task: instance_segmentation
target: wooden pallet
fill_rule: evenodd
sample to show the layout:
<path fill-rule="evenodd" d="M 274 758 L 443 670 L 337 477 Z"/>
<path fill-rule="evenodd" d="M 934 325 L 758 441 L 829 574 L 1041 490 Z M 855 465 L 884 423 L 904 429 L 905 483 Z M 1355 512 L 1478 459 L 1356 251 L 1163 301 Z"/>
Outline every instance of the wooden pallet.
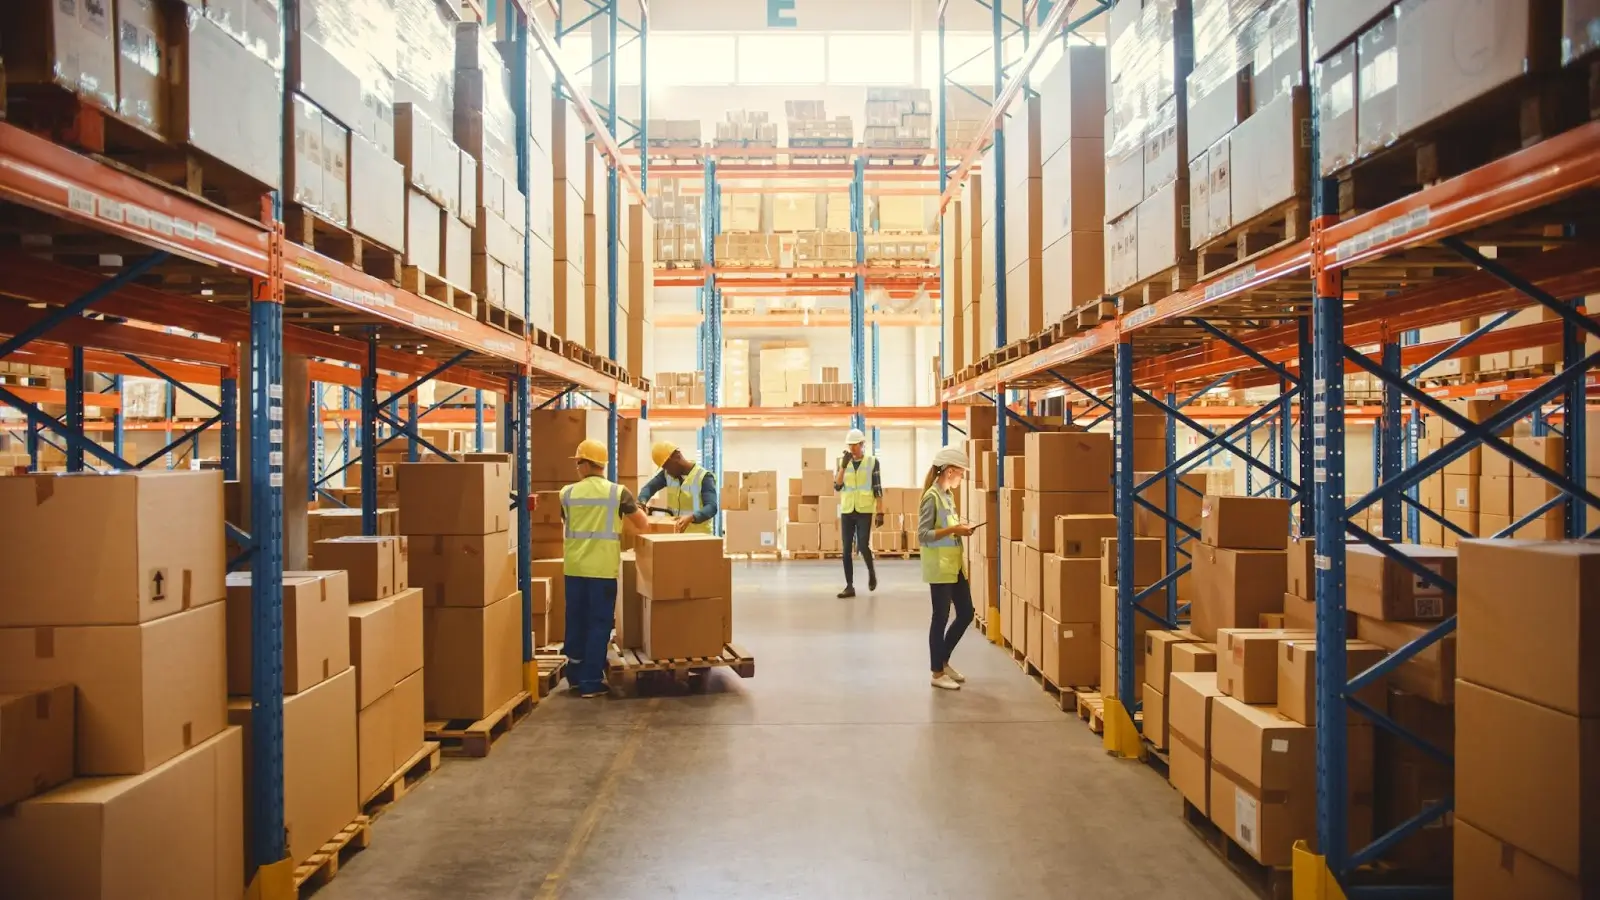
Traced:
<path fill-rule="evenodd" d="M 440 743 L 425 740 L 418 751 L 405 763 L 371 796 L 363 803 L 363 810 L 374 821 L 385 812 L 389 806 L 398 801 L 425 778 L 440 767 L 442 755 Z"/>
<path fill-rule="evenodd" d="M 1142 738 L 1145 751 L 1144 758 L 1147 764 L 1158 772 L 1163 779 L 1168 779 L 1170 770 L 1170 759 L 1168 751 L 1158 750 L 1148 738 Z"/>
<path fill-rule="evenodd" d="M 1079 718 L 1088 723 L 1091 731 L 1097 734 L 1103 733 L 1103 702 L 1102 695 L 1097 692 L 1085 692 L 1076 694 L 1076 712 Z"/>
<path fill-rule="evenodd" d="M 726 556 L 731 559 L 742 560 L 749 563 L 779 561 L 783 559 L 782 551 L 775 550 L 770 552 L 727 553 Z"/>
<path fill-rule="evenodd" d="M 1197 279 L 1197 269 L 1194 260 L 1186 260 L 1178 265 L 1159 272 L 1150 278 L 1139 281 L 1127 288 L 1116 292 L 1118 312 L 1124 315 L 1133 310 L 1151 305 L 1167 297 L 1185 290 L 1194 285 Z"/>
<path fill-rule="evenodd" d="M 284 209 L 285 236 L 291 241 L 381 280 L 398 285 L 402 266 L 402 254 L 335 223 L 315 211 L 296 204 L 287 204 Z"/>
<path fill-rule="evenodd" d="M 367 848 L 371 842 L 370 819 L 367 815 L 358 815 L 355 820 L 326 842 L 319 850 L 295 867 L 292 877 L 292 883 L 298 896 L 305 896 L 315 891 L 336 877 L 342 864 L 356 853 Z"/>
<path fill-rule="evenodd" d="M 478 306 L 477 315 L 479 321 L 518 337 L 524 335 L 526 331 L 526 320 L 521 316 L 501 307 L 493 306 L 486 302 L 480 302 Z"/>
<path fill-rule="evenodd" d="M 728 668 L 742 678 L 752 678 L 755 674 L 755 658 L 737 645 L 727 644 L 718 656 L 655 660 L 636 650 L 625 650 L 612 645 L 608 653 L 607 682 L 613 691 L 623 696 L 635 695 L 639 690 L 641 680 L 665 680 L 694 689 L 703 684 L 703 678 L 712 668 Z"/>
<path fill-rule="evenodd" d="M 564 355 L 563 347 L 564 343 L 562 339 L 541 329 L 532 329 L 531 337 L 534 344 L 547 351 L 559 355 Z"/>
<path fill-rule="evenodd" d="M 425 737 L 440 744 L 446 756 L 486 757 L 495 743 L 531 713 L 538 701 L 525 691 L 518 694 L 491 714 L 475 722 L 466 720 L 430 721 L 425 724 Z"/>
<path fill-rule="evenodd" d="M 564 677 L 568 659 L 564 652 L 536 652 L 535 659 L 538 674 L 537 681 L 540 697 L 549 696 Z"/>
<path fill-rule="evenodd" d="M 1069 321 L 1076 326 L 1076 331 L 1070 333 L 1091 329 L 1102 323 L 1117 318 L 1117 304 L 1114 298 L 1102 297 L 1077 308 L 1059 323 L 1057 327 L 1064 329 Z"/>
<path fill-rule="evenodd" d="M 1295 197 L 1201 244 L 1196 252 L 1198 277 L 1205 278 L 1220 274 L 1231 268 L 1243 265 L 1264 255 L 1304 239 L 1309 233 L 1309 201 Z"/>
<path fill-rule="evenodd" d="M 1185 797 L 1182 802 L 1182 815 L 1189 828 L 1198 837 L 1263 900 L 1292 900 L 1293 893 L 1292 869 L 1266 866 L 1250 856 L 1248 852 L 1226 835 L 1202 812 Z"/>
<path fill-rule="evenodd" d="M 1077 707 L 1077 699 L 1079 695 L 1096 692 L 1094 688 L 1083 686 L 1059 686 L 1055 684 L 1047 677 L 1041 677 L 1040 682 L 1043 690 L 1053 698 L 1062 712 L 1075 712 Z"/>
<path fill-rule="evenodd" d="M 402 288 L 418 295 L 429 298 L 442 305 L 465 313 L 476 318 L 478 299 L 473 292 L 457 287 L 446 280 L 425 271 L 417 266 L 402 265 L 400 283 Z"/>
<path fill-rule="evenodd" d="M 11 386 L 44 388 L 48 387 L 49 379 L 45 376 L 20 375 L 11 373 L 0 373 L 0 385 Z"/>

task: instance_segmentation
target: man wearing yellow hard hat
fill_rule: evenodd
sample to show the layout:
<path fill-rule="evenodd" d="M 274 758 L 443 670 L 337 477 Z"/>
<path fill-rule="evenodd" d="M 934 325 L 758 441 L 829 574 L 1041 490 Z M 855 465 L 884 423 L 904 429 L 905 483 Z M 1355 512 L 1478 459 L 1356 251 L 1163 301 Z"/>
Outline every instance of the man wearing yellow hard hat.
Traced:
<path fill-rule="evenodd" d="M 608 462 L 607 447 L 597 440 L 583 440 L 573 456 L 579 480 L 560 491 L 564 536 L 563 568 L 566 602 L 565 654 L 568 658 L 567 680 L 581 697 L 597 697 L 608 693 L 604 681 L 609 641 L 613 626 L 621 565 L 621 538 L 624 519 L 641 532 L 647 527 L 646 518 L 629 490 L 605 479 Z"/>
<path fill-rule="evenodd" d="M 858 429 L 850 429 L 846 436 L 847 451 L 841 457 L 835 472 L 835 490 L 839 497 L 840 526 L 843 548 L 843 563 L 846 586 L 837 596 L 842 599 L 856 596 L 853 584 L 853 550 L 858 545 L 869 576 L 869 590 L 875 591 L 877 584 L 870 542 L 871 529 L 875 523 L 880 528 L 885 520 L 880 506 L 882 495 L 881 478 L 877 458 L 865 452 L 866 436 Z"/>
<path fill-rule="evenodd" d="M 667 511 L 676 517 L 677 531 L 708 534 L 713 532 L 713 521 L 719 510 L 716 477 L 696 463 L 687 462 L 678 446 L 669 441 L 657 441 L 652 446 L 652 460 L 660 470 L 641 488 L 640 502 L 648 507 L 650 501 L 660 495 Z"/>

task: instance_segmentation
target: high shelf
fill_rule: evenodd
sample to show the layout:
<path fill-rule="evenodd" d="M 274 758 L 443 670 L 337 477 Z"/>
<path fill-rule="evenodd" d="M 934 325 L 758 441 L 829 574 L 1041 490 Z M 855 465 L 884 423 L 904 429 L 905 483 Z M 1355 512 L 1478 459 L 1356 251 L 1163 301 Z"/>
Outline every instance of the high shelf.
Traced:
<path fill-rule="evenodd" d="M 504 449 L 515 456 L 519 567 L 524 598 L 529 594 L 530 405 L 535 395 L 558 396 L 577 388 L 634 406 L 646 399 L 640 388 L 564 357 L 548 337 L 529 328 L 513 334 L 285 239 L 277 195 L 262 196 L 259 217 L 238 215 L 171 186 L 6 123 L 0 123 L 0 199 L 16 232 L 49 235 L 48 242 L 24 241 L 3 253 L 7 301 L 0 305 L 0 356 L 68 369 L 65 391 L 0 386 L 0 401 L 26 416 L 30 441 L 51 434 L 65 446 L 68 470 L 131 469 L 157 463 L 164 451 L 137 462 L 122 458 L 121 434 L 133 428 L 118 415 L 103 423 L 85 422 L 85 405 L 120 406 L 116 379 L 131 375 L 160 377 L 183 391 L 185 384 L 218 384 L 221 401 L 205 400 L 214 414 L 168 445 L 194 440 L 200 429 L 220 428 L 224 475 L 243 479 L 248 509 L 248 532 L 229 525 L 230 540 L 246 550 L 232 565 L 252 572 L 251 860 L 265 864 L 284 859 L 282 678 L 285 437 L 299 411 L 284 411 L 294 385 L 284 379 L 286 359 L 303 359 L 309 383 L 339 388 L 338 418 L 359 421 L 364 531 L 375 533 L 378 429 L 445 456 L 421 437 L 415 389 L 442 374 L 471 390 L 502 393 Z M 530 66 L 546 65 L 576 102 L 579 118 L 597 137 L 610 168 L 614 217 L 619 182 L 642 198 L 642 177 L 614 140 L 615 96 L 605 119 L 579 91 L 548 30 L 526 5 L 488 2 L 487 19 L 510 44 L 520 190 L 530 195 L 528 92 Z M 84 396 L 88 372 L 113 380 L 109 394 Z M 104 428 L 117 435 L 109 451 L 88 436 Z M 485 411 L 479 396 L 474 409 L 480 447 Z M 68 412 L 60 419 L 40 406 L 59 401 Z M 524 265 L 524 297 L 531 298 L 532 265 Z M 285 24 L 298 13 L 293 0 L 285 5 Z M 312 402 L 310 423 L 329 411 Z M 526 642 L 523 660 L 532 665 L 532 642 Z M 409 395 L 409 411 L 402 415 L 397 404 Z M 235 446 L 236 431 L 243 431 L 247 446 Z M 607 7 L 614 36 L 617 10 Z M 615 247 L 609 273 L 615 289 Z"/>
<path fill-rule="evenodd" d="M 1592 121 L 1348 219 L 1339 218 L 1337 183 L 1314 180 L 1310 236 L 1223 272 L 1067 339 L 961 379 L 948 378 L 940 399 L 946 404 L 1004 397 L 1013 391 L 1066 398 L 1069 408 L 1109 423 L 1116 437 L 1116 509 L 1120 522 L 1117 654 L 1122 705 L 1136 711 L 1133 616 L 1146 615 L 1160 628 L 1178 628 L 1187 613 L 1168 586 L 1189 569 L 1182 546 L 1199 535 L 1153 507 L 1139 494 L 1163 483 L 1171 510 L 1183 473 L 1203 463 L 1206 452 L 1230 452 L 1260 472 L 1262 489 L 1294 500 L 1300 535 L 1316 537 L 1317 718 L 1342 723 L 1351 709 L 1441 760 L 1450 757 L 1355 698 L 1356 693 L 1453 632 L 1453 617 L 1362 673 L 1346 672 L 1345 561 L 1347 539 L 1367 544 L 1427 582 L 1456 588 L 1385 544 L 1415 535 L 1420 515 L 1462 532 L 1416 498 L 1421 481 L 1476 447 L 1491 447 L 1555 487 L 1555 497 L 1492 537 L 1507 537 L 1554 507 L 1565 505 L 1568 537 L 1600 537 L 1584 516 L 1600 500 L 1586 490 L 1584 421 L 1598 385 L 1584 341 L 1600 332 L 1582 298 L 1600 290 L 1600 269 L 1593 240 L 1580 226 L 1600 187 L 1600 122 Z M 1446 888 L 1362 884 L 1365 871 L 1398 841 L 1452 811 L 1448 797 L 1364 847 L 1347 846 L 1349 757 L 1343 728 L 1317 728 L 1318 841 L 1327 868 L 1349 896 L 1448 896 Z M 1464 384 L 1420 384 L 1430 368 L 1448 358 L 1558 344 L 1564 349 L 1559 374 Z M 1167 525 L 1167 576 L 1149 589 L 1134 589 L 1131 525 L 1136 503 L 1162 516 Z M 1166 468 L 1136 484 L 1131 459 L 1135 404 L 1166 417 Z M 1375 422 L 1374 490 L 1354 499 L 1345 496 L 1346 426 L 1353 421 Z M 1530 416 L 1537 434 L 1559 427 L 1567 439 L 1560 471 L 1539 464 L 1497 435 Z M 1222 385 L 1279 389 L 1273 402 L 1217 417 L 1199 415 L 1190 401 Z M 1345 404 L 1345 374 L 1370 374 L 1383 388 L 1379 406 L 1356 409 Z M 1503 398 L 1510 403 L 1483 423 L 1472 423 L 1441 401 L 1464 398 Z M 1415 422 L 1422 415 L 1438 418 L 1457 431 L 1430 455 L 1420 453 Z M 1418 329 L 1486 316 L 1480 328 L 1458 339 L 1419 343 Z M 1265 462 L 1238 444 L 1266 422 L 1277 426 L 1273 455 Z M 1543 306 L 1559 320 L 1494 330 L 1530 303 Z M 1200 447 L 1178 456 L 1174 438 L 1179 423 L 1199 434 Z M 1055 37 L 1072 3 L 1059 2 L 1041 33 Z M 1498 260 L 1480 249 L 1509 244 L 1532 250 Z M 1139 602 L 1166 590 L 1165 614 L 1149 614 Z M 1357 521 L 1370 508 L 1383 512 L 1375 534 Z M 1009 86 L 1025 78 L 1034 56 L 1009 71 Z M 1312 160 L 1316 159 L 1317 107 L 1312 103 Z M 944 196 L 949 201 L 963 170 L 956 166 Z M 999 122 L 1008 93 L 1000 92 L 993 119 Z M 1000 328 L 1004 328 L 1004 285 L 999 286 Z M 994 5 L 998 43 L 1003 13 Z"/>

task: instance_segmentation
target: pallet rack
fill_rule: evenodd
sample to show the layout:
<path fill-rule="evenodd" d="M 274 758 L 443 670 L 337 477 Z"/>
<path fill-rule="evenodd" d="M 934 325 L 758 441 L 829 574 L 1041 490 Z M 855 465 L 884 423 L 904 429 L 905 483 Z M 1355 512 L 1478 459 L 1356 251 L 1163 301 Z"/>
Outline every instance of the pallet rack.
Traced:
<path fill-rule="evenodd" d="M 1309 237 L 965 382 L 946 381 L 944 404 L 981 396 L 997 401 L 1004 420 L 1009 391 L 1073 401 L 1067 407 L 1110 423 L 1115 439 L 1115 507 L 1120 520 L 1117 661 L 1124 713 L 1136 711 L 1133 615 L 1144 615 L 1163 628 L 1177 627 L 1185 614 L 1170 587 L 1186 569 L 1182 545 L 1199 536 L 1138 495 L 1164 483 L 1167 509 L 1174 509 L 1180 475 L 1213 449 L 1231 453 L 1262 472 L 1267 488 L 1296 501 L 1299 534 L 1316 537 L 1318 721 L 1343 722 L 1349 709 L 1443 762 L 1451 758 L 1356 698 L 1356 693 L 1455 630 L 1453 617 L 1362 673 L 1345 671 L 1345 541 L 1360 540 L 1431 583 L 1444 581 L 1383 544 L 1416 533 L 1420 514 L 1444 521 L 1415 497 L 1419 482 L 1475 447 L 1491 447 L 1556 487 L 1558 495 L 1493 538 L 1507 536 L 1557 505 L 1565 505 L 1568 537 L 1600 537 L 1585 519 L 1586 504 L 1600 503 L 1585 487 L 1584 420 L 1597 379 L 1583 340 L 1600 332 L 1580 298 L 1600 290 L 1600 265 L 1577 223 L 1600 186 L 1600 123 L 1595 120 L 1346 220 L 1338 217 L 1336 184 L 1313 180 L 1313 224 Z M 1310 857 L 1316 877 L 1332 876 L 1347 896 L 1449 896 L 1448 887 L 1361 884 L 1361 874 L 1401 840 L 1452 810 L 1446 799 L 1363 847 L 1347 847 L 1348 756 L 1344 728 L 1318 728 L 1318 857 Z M 1559 375 L 1421 388 L 1418 381 L 1437 362 L 1467 354 L 1558 344 L 1564 348 Z M 1167 577 L 1149 589 L 1134 590 L 1132 524 L 1135 503 L 1161 515 L 1167 528 Z M 944 186 L 946 204 L 1038 57 L 1037 44 L 1005 79 L 999 53 L 1003 20 L 1027 29 L 995 4 L 996 102 L 982 139 L 966 151 Z M 1136 484 L 1131 461 L 1135 403 L 1165 415 L 1166 468 Z M 1233 410 L 1214 428 L 1187 411 L 1198 396 L 1225 382 L 1238 387 L 1280 386 L 1278 399 L 1259 408 Z M 1375 422 L 1375 489 L 1356 499 L 1345 496 L 1346 425 L 1360 418 Z M 1539 434 L 1559 417 L 1567 451 L 1561 472 L 1540 465 L 1495 434 L 1530 415 Z M 1357 411 L 1344 403 L 1344 374 L 1369 373 L 1384 387 L 1380 406 Z M 1421 457 L 1416 422 L 1421 413 L 1436 417 L 1460 430 L 1437 452 Z M 1511 401 L 1488 421 L 1474 425 L 1440 401 L 1490 397 Z M 1416 330 L 1479 316 L 1495 317 L 1461 339 L 1421 344 Z M 1527 236 L 1545 251 L 1500 261 L 1484 255 L 1479 246 Z M 1532 303 L 1554 312 L 1560 321 L 1493 332 L 1516 310 Z M 1268 420 L 1278 425 L 1265 463 L 1238 442 Z M 1059 0 L 1040 31 L 1051 38 L 1061 33 L 1074 2 Z M 1179 458 L 1174 442 L 1178 422 L 1198 432 L 1203 444 Z M 1381 538 L 1356 524 L 1356 517 L 1371 507 L 1382 508 Z M 1165 614 L 1151 614 L 1138 602 L 1166 590 Z M 998 342 L 1004 344 L 1004 284 L 998 286 Z M 1317 130 L 1313 103 L 1313 160 Z"/>
<path fill-rule="evenodd" d="M 23 302 L 0 303 L 0 356 L 68 369 L 65 391 L 0 385 L 0 403 L 24 413 L 31 445 L 52 434 L 64 444 L 69 471 L 137 468 L 155 463 L 164 452 L 135 463 L 122 458 L 122 432 L 135 428 L 118 413 L 103 423 L 85 422 L 87 372 L 105 375 L 113 384 L 94 404 L 120 408 L 118 380 L 127 375 L 158 376 L 181 391 L 185 383 L 218 384 L 221 398 L 199 427 L 169 440 L 169 449 L 219 426 L 225 478 L 242 478 L 248 499 L 248 532 L 229 525 L 229 539 L 247 550 L 230 565 L 252 571 L 252 699 L 255 712 L 250 749 L 251 866 L 283 864 L 282 584 L 286 432 L 322 418 L 321 402 L 308 402 L 309 420 L 287 416 L 284 407 L 302 370 L 310 383 L 339 386 L 340 421 L 359 420 L 364 532 L 375 533 L 379 423 L 412 446 L 449 456 L 421 437 L 415 389 L 443 374 L 474 391 L 478 446 L 482 447 L 483 390 L 503 393 L 510 427 L 500 429 L 504 449 L 515 457 L 517 477 L 509 502 L 518 512 L 519 587 L 529 599 L 530 406 L 535 395 L 558 397 L 579 389 L 641 405 L 642 390 L 564 357 L 530 329 L 514 335 L 285 240 L 277 196 L 265 195 L 257 220 L 240 216 L 165 184 L 153 182 L 9 124 L 0 122 L 0 198 L 17 228 L 51 235 L 49 247 L 22 246 L 4 253 L 5 293 Z M 529 4 L 488 2 L 484 18 L 510 42 L 519 187 L 527 197 L 531 178 L 527 115 L 530 66 L 550 66 L 608 159 L 615 217 L 619 181 L 642 199 L 643 186 L 615 141 L 615 95 L 604 120 L 560 61 L 555 40 Z M 106 450 L 87 436 L 101 429 L 114 432 L 113 450 Z M 604 6 L 614 47 L 618 18 L 615 3 Z M 297 19 L 297 2 L 284 4 L 284 28 Z M 60 401 L 67 410 L 59 419 L 39 406 Z M 648 6 L 641 0 L 640 35 L 648 30 Z M 615 228 L 608 276 L 616 283 Z M 533 671 L 531 636 L 524 646 L 524 663 Z M 525 605 L 523 634 L 531 635 L 531 606 Z M 350 409 L 350 391 L 359 391 L 358 409 Z M 401 397 L 409 397 L 406 414 L 396 411 Z M 394 393 L 380 404 L 379 387 Z M 171 430 L 170 419 L 150 426 Z"/>

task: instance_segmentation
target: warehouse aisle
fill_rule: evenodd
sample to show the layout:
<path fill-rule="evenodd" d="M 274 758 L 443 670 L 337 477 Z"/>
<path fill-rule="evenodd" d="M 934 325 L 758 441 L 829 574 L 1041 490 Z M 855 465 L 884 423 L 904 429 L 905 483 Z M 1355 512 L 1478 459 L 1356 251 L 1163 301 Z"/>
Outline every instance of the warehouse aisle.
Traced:
<path fill-rule="evenodd" d="M 738 636 L 759 662 L 755 680 L 717 673 L 706 695 L 638 700 L 581 701 L 557 692 L 483 761 L 452 761 L 376 823 L 374 842 L 319 894 L 324 900 L 445 898 L 830 897 L 1247 898 L 1251 894 L 1188 832 L 1177 813 L 1177 794 L 1140 764 L 1112 761 L 1078 719 L 1063 714 L 998 650 L 970 634 L 954 660 L 971 680 L 964 690 L 948 694 L 928 687 L 926 669 L 927 595 L 914 563 L 884 563 L 878 594 L 838 601 L 838 563 L 736 566 Z"/>

